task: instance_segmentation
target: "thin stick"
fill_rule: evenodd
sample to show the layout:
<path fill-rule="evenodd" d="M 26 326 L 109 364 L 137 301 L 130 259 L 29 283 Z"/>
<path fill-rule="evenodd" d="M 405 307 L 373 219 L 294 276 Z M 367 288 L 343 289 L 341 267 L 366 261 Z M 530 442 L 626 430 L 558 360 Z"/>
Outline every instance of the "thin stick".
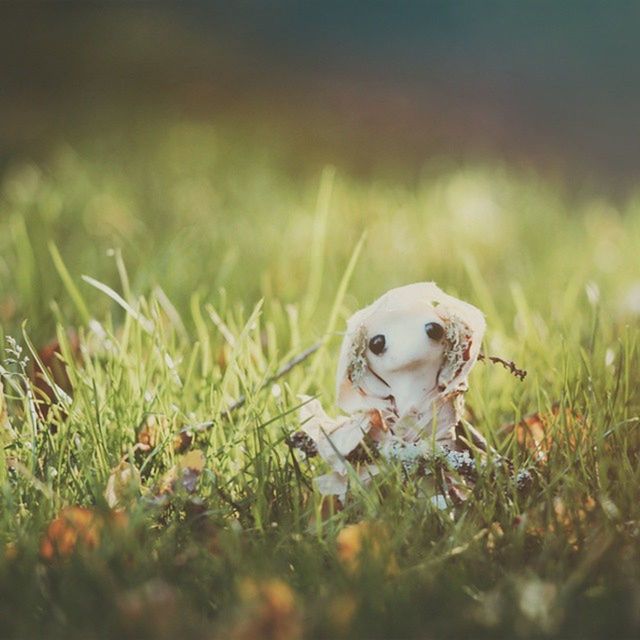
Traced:
<path fill-rule="evenodd" d="M 305 350 L 290 360 L 278 370 L 275 374 L 270 377 L 259 387 L 258 392 L 269 386 L 279 379 L 285 376 L 293 369 L 307 359 L 322 347 L 324 342 L 320 341 Z M 233 402 L 227 407 L 223 413 L 230 414 L 243 406 L 246 402 L 246 395 L 241 395 L 238 399 Z"/>
<path fill-rule="evenodd" d="M 527 375 L 527 371 L 523 369 L 518 368 L 514 362 L 505 360 L 497 356 L 487 356 L 481 353 L 478 356 L 478 360 L 488 360 L 494 363 L 500 364 L 516 377 L 523 381 Z"/>

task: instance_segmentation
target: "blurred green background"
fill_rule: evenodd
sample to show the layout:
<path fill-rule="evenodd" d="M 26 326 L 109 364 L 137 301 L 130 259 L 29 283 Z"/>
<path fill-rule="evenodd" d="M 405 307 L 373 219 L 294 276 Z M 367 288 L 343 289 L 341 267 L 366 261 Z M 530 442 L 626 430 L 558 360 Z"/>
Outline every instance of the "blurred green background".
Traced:
<path fill-rule="evenodd" d="M 3 2 L 0 11 L 0 64 L 2 84 L 0 99 L 0 158 L 5 165 L 15 157 L 47 152 L 58 143 L 102 136 L 128 138 L 153 122 L 161 126 L 168 120 L 225 124 L 243 132 L 258 147 L 267 140 L 286 149 L 292 166 L 340 162 L 357 172 L 398 166 L 411 176 L 431 157 L 443 154 L 456 160 L 499 157 L 548 171 L 563 171 L 628 186 L 640 168 L 637 109 L 640 92 L 638 32 L 640 13 L 637 3 L 620 1 L 517 2 L 490 0 L 486 2 L 274 2 L 168 2 L 146 3 L 106 2 Z"/>
<path fill-rule="evenodd" d="M 322 172 L 330 167 L 334 216 L 326 239 L 330 289 L 335 283 L 363 229 L 370 229 L 369 243 L 395 255 L 420 254 L 392 265 L 373 259 L 356 273 L 355 289 L 368 297 L 407 279 L 433 278 L 457 288 L 464 279 L 460 260 L 450 260 L 457 242 L 443 231 L 457 225 L 471 243 L 482 243 L 482 268 L 493 287 L 491 268 L 521 279 L 534 268 L 518 258 L 524 239 L 554 227 L 533 225 L 548 211 L 602 214 L 615 228 L 618 212 L 633 209 L 640 158 L 638 130 L 640 8 L 633 2 L 492 2 L 367 3 L 177 3 L 3 3 L 0 9 L 0 289 L 0 320 L 10 329 L 26 316 L 39 340 L 54 331 L 49 301 L 62 293 L 59 277 L 52 268 L 47 242 L 56 242 L 72 274 L 88 273 L 114 284 L 118 275 L 107 251 L 120 248 L 139 292 L 160 284 L 182 309 L 196 290 L 205 297 L 225 287 L 247 305 L 270 291 L 286 301 L 299 300 L 307 284 L 305 259 L 309 256 Z M 394 235 L 376 239 L 376 222 L 385 220 Z"/>

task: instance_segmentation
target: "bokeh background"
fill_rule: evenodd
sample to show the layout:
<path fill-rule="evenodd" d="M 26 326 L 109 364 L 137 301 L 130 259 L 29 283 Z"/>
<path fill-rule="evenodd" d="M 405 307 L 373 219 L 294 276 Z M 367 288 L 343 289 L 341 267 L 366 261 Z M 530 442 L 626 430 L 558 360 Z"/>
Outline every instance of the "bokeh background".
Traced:
<path fill-rule="evenodd" d="M 256 141 L 275 141 L 286 150 L 293 165 L 329 162 L 348 165 L 354 172 L 389 167 L 415 172 L 436 154 L 455 159 L 498 157 L 552 171 L 569 171 L 575 179 L 600 177 L 605 185 L 628 186 L 640 167 L 637 108 L 640 96 L 639 45 L 640 6 L 624 1 L 517 2 L 490 0 L 486 2 L 256 2 L 38 2 L 2 3 L 0 26 L 0 157 L 4 166 L 16 157 L 49 152 L 52 146 L 81 136 L 130 135 L 154 122 L 191 121 L 231 125 Z"/>
<path fill-rule="evenodd" d="M 640 152 L 639 6 L 632 2 L 489 2 L 231 2 L 38 2 L 2 3 L 0 11 L 0 319 L 9 332 L 27 317 L 39 341 L 54 334 L 53 298 L 77 321 L 52 261 L 50 243 L 55 243 L 73 279 L 87 273 L 116 288 L 121 285 L 112 250 L 120 251 L 137 295 L 159 285 L 183 312 L 196 291 L 205 300 L 225 289 L 246 306 L 272 294 L 286 302 L 299 302 L 308 290 L 309 276 L 319 282 L 318 259 L 327 256 L 321 300 L 330 300 L 361 233 L 370 233 L 362 264 L 355 273 L 353 308 L 387 288 L 413 279 L 435 279 L 458 293 L 468 293 L 469 278 L 459 254 L 474 258 L 496 296 L 508 285 L 506 274 L 544 292 L 546 268 L 585 279 L 634 282 L 632 261 L 622 260 L 618 241 L 635 218 Z M 563 263 L 565 235 L 580 244 L 584 232 L 596 247 L 580 257 L 585 268 Z M 97 314 L 109 301 L 84 287 Z M 324 222 L 318 207 L 331 211 Z"/>

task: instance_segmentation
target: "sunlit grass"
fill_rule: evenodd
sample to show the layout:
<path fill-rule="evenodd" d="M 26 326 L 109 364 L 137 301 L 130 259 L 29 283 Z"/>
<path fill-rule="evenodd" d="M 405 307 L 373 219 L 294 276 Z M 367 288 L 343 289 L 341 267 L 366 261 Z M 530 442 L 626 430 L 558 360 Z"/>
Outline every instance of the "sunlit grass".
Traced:
<path fill-rule="evenodd" d="M 423 179 L 408 186 L 383 178 L 358 181 L 334 169 L 294 175 L 277 156 L 202 127 L 176 127 L 135 142 L 61 150 L 43 165 L 16 164 L 4 175 L 0 205 L 0 317 L 4 351 L 0 361 L 9 419 L 3 433 L 0 535 L 5 551 L 1 566 L 3 635 L 202 637 L 504 637 L 540 635 L 630 637 L 637 633 L 640 590 L 638 425 L 640 413 L 639 283 L 640 203 L 632 199 L 618 209 L 605 199 L 568 197 L 539 179 L 492 165 L 425 170 Z M 486 351 L 515 360 L 529 372 L 523 383 L 499 368 L 480 362 L 472 375 L 468 402 L 473 422 L 514 464 L 514 475 L 489 467 L 480 477 L 474 496 L 462 507 L 440 512 L 392 467 L 367 491 L 358 491 L 343 511 L 328 514 L 310 487 L 314 469 L 291 454 L 285 439 L 298 428 L 299 394 L 315 394 L 331 410 L 337 350 L 345 316 L 392 286 L 434 279 L 442 288 L 480 307 L 487 315 Z M 111 472 L 123 459 L 137 468 L 139 481 L 126 501 L 127 525 L 103 525 L 96 548 L 79 548 L 68 558 L 42 558 L 40 544 L 50 521 L 66 506 L 86 506 L 107 514 L 105 490 Z M 535 464 L 534 456 L 499 428 L 536 411 L 549 416 L 553 444 L 530 492 L 519 492 L 513 476 Z M 164 501 L 160 487 L 185 454 L 175 442 L 181 431 L 188 434 L 187 449 L 203 451 L 205 462 L 194 493 L 178 488 Z M 61 353 L 48 380 L 54 405 L 45 413 L 37 403 L 50 400 L 32 382 L 33 367 L 54 338 Z M 320 341 L 320 349 L 274 384 L 265 384 L 288 360 Z M 373 542 L 362 533 L 339 536 L 347 523 L 372 522 Z M 358 562 L 344 561 L 352 540 L 363 535 Z M 141 449 L 140 430 L 152 424 L 153 444 Z M 66 366 L 68 381 L 59 379 L 60 359 Z M 244 405 L 228 410 L 242 396 Z"/>

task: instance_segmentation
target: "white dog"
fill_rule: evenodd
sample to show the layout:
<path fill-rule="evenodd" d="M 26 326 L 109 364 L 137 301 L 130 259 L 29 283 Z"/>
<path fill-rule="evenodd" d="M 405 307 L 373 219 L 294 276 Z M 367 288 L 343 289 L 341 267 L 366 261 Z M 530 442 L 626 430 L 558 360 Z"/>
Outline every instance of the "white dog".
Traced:
<path fill-rule="evenodd" d="M 390 290 L 369 306 L 357 312 L 349 319 L 340 354 L 337 372 L 337 404 L 348 415 L 333 419 L 326 414 L 318 401 L 309 399 L 301 409 L 302 431 L 294 436 L 294 444 L 309 454 L 316 453 L 330 465 L 333 471 L 316 479 L 319 490 L 326 495 L 335 495 L 343 502 L 351 479 L 356 473 L 364 483 L 380 470 L 374 458 L 398 459 L 407 465 L 437 450 L 456 456 L 469 449 L 469 440 L 474 447 L 487 449 L 480 435 L 461 424 L 468 375 L 478 358 L 486 324 L 483 315 L 476 307 L 446 294 L 433 283 L 417 283 Z"/>

